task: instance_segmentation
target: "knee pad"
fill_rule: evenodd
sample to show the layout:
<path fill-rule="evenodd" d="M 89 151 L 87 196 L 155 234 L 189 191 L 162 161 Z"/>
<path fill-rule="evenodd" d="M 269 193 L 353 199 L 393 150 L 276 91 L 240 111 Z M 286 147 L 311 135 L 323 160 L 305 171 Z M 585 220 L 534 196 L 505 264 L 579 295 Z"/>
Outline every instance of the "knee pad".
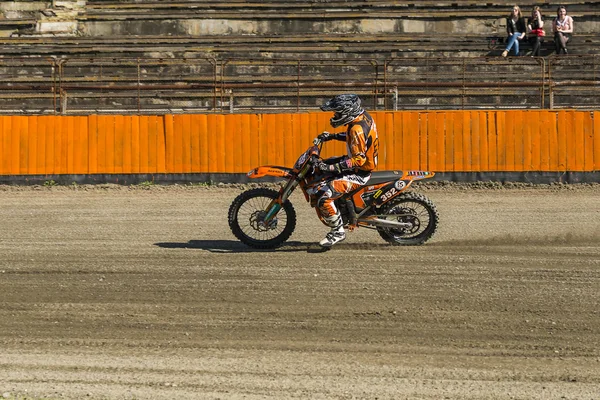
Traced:
<path fill-rule="evenodd" d="M 329 200 L 332 196 L 332 190 L 328 187 L 330 186 L 326 186 L 322 188 L 316 193 L 317 201 L 317 205 L 320 209 L 324 205 L 325 201 Z"/>

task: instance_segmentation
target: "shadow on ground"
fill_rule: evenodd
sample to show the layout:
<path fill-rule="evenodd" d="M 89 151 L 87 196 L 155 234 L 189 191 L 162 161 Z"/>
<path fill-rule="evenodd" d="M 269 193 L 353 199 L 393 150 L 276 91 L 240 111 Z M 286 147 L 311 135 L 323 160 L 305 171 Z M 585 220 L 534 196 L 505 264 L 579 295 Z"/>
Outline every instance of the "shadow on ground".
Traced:
<path fill-rule="evenodd" d="M 230 240 L 191 240 L 185 243 L 171 242 L 154 243 L 157 247 L 172 249 L 193 249 L 204 250 L 216 253 L 247 253 L 270 252 L 302 252 L 315 253 L 327 251 L 314 243 L 291 242 L 287 242 L 282 246 L 275 249 L 257 249 L 249 247 L 238 241 Z"/>
<path fill-rule="evenodd" d="M 263 252 L 268 253 L 272 252 L 287 253 L 303 252 L 310 253 L 322 253 L 331 250 L 354 250 L 387 251 L 394 249 L 415 249 L 415 246 L 394 246 L 387 243 L 340 243 L 329 249 L 322 248 L 315 242 L 308 242 L 290 241 L 275 249 L 255 249 L 235 240 L 191 240 L 187 242 L 164 242 L 154 243 L 158 247 L 168 249 L 193 249 L 209 251 L 213 253 L 258 253 Z M 509 235 L 496 236 L 483 239 L 458 239 L 435 241 L 417 247 L 445 247 L 452 250 L 463 249 L 467 247 L 476 248 L 504 247 L 517 245 L 526 246 L 579 246 L 584 245 L 596 247 L 600 239 L 600 231 L 591 236 L 587 236 L 570 233 L 552 236 L 537 236 Z"/>
<path fill-rule="evenodd" d="M 155 243 L 155 245 L 161 248 L 172 249 L 195 249 L 209 251 L 215 253 L 246 253 L 269 252 L 296 252 L 319 253 L 325 252 L 330 250 L 322 248 L 315 242 L 301 242 L 295 241 L 287 242 L 283 245 L 275 249 L 255 249 L 245 245 L 239 241 L 229 240 L 191 240 L 185 243 L 179 242 L 163 242 Z M 351 249 L 388 250 L 392 247 L 388 244 L 362 243 L 341 243 L 334 246 L 332 250 L 353 250 Z"/>

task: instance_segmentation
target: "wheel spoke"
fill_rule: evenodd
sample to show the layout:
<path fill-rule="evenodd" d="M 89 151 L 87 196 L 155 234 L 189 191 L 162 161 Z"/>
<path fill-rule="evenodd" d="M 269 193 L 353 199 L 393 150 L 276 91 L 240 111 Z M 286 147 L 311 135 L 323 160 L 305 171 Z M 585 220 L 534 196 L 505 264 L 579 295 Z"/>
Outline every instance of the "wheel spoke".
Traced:
<path fill-rule="evenodd" d="M 431 238 L 437 229 L 439 218 L 435 205 L 426 197 L 418 193 L 410 192 L 400 196 L 394 200 L 388 206 L 383 209 L 383 213 L 379 218 L 385 218 L 391 221 L 402 223 L 403 227 L 394 228 L 386 227 L 378 227 L 377 229 L 381 237 L 386 241 L 395 245 L 418 245 L 422 244 Z"/>
<path fill-rule="evenodd" d="M 407 229 L 389 229 L 386 231 L 395 236 L 400 236 L 407 239 L 415 237 L 419 235 L 428 227 L 431 218 L 428 211 L 421 203 L 413 201 L 404 201 L 394 206 L 387 215 L 398 222 L 403 222 L 412 223 L 414 227 Z"/>
<path fill-rule="evenodd" d="M 233 234 L 242 242 L 251 247 L 262 249 L 270 249 L 278 247 L 288 239 L 294 230 L 296 223 L 296 215 L 292 204 L 288 201 L 284 202 L 277 214 L 266 223 L 265 220 L 269 204 L 280 195 L 277 191 L 265 188 L 258 188 L 245 191 L 236 197 L 229 208 L 228 221 Z"/>
<path fill-rule="evenodd" d="M 280 212 L 272 222 L 272 225 L 268 227 L 259 227 L 258 223 L 264 216 L 264 212 L 273 199 L 266 197 L 253 197 L 241 205 L 238 212 L 238 222 L 243 233 L 250 238 L 254 240 L 265 241 L 271 240 L 281 234 L 287 224 L 287 218 L 285 212 Z"/>

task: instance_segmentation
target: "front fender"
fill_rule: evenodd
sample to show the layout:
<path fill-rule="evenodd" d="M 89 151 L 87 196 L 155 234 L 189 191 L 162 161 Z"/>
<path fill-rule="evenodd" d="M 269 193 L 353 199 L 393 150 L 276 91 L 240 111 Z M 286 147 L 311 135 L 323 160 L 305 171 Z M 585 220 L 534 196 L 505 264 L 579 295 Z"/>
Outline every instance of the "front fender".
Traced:
<path fill-rule="evenodd" d="M 261 178 L 267 176 L 280 177 L 285 178 L 289 178 L 292 174 L 292 169 L 286 167 L 276 166 L 262 166 L 255 168 L 247 173 L 248 178 Z"/>

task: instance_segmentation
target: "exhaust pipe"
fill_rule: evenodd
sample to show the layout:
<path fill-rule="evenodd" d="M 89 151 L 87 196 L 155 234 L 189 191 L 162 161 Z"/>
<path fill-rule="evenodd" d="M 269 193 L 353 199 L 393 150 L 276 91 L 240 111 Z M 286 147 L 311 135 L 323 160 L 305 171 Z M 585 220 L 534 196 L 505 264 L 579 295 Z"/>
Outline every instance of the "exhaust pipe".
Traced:
<path fill-rule="evenodd" d="M 374 219 L 359 219 L 358 222 L 363 224 L 372 226 L 389 228 L 404 229 L 412 228 L 413 224 L 409 223 L 386 220 L 387 219 L 372 218 Z"/>

